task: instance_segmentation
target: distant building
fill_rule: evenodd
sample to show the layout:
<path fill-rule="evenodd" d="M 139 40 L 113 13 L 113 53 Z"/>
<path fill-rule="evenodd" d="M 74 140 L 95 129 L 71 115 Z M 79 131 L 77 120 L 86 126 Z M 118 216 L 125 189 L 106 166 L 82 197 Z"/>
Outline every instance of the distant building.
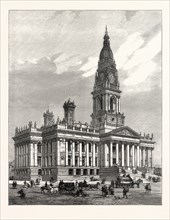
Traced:
<path fill-rule="evenodd" d="M 48 181 L 52 176 L 55 179 L 82 179 L 100 175 L 100 177 L 110 176 L 119 168 L 130 169 L 144 167 L 152 167 L 153 153 L 154 147 L 153 134 L 142 135 L 125 125 L 125 115 L 121 111 L 121 94 L 117 70 L 112 51 L 110 47 L 110 42 L 107 28 L 104 37 L 103 47 L 100 53 L 98 67 L 95 76 L 95 81 L 92 94 L 93 100 L 93 107 L 92 120 L 91 124 L 84 124 L 75 120 L 75 103 L 69 99 L 63 106 L 64 110 L 64 120 L 58 119 L 55 123 L 53 113 L 48 110 L 44 113 L 44 125 L 40 128 L 31 122 L 23 128 L 16 128 L 14 140 L 15 144 L 15 179 L 32 179 L 41 178 Z"/>

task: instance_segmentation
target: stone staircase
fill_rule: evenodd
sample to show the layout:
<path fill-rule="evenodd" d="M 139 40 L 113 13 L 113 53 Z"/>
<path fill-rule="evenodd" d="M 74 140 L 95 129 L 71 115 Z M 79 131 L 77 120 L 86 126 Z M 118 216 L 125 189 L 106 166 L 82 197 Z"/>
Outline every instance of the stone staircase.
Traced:
<path fill-rule="evenodd" d="M 116 180 L 119 174 L 119 167 L 115 166 L 111 167 L 106 167 L 100 168 L 100 178 L 99 178 L 100 180 L 105 179 L 107 181 Z"/>

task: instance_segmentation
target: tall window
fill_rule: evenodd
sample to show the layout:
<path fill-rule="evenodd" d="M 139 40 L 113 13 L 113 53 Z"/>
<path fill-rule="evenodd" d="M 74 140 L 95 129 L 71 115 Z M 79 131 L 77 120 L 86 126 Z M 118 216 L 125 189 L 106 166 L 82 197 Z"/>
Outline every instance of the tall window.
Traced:
<path fill-rule="evenodd" d="M 93 152 L 92 151 L 92 147 L 90 142 L 89 144 L 89 153 Z"/>
<path fill-rule="evenodd" d="M 86 157 L 84 155 L 82 158 L 82 166 L 85 166 L 85 161 Z"/>
<path fill-rule="evenodd" d="M 68 159 L 68 165 L 71 166 L 71 156 L 69 154 Z"/>
<path fill-rule="evenodd" d="M 39 155 L 37 160 L 38 166 L 41 166 L 41 157 Z"/>
<path fill-rule="evenodd" d="M 75 159 L 75 166 L 78 166 L 78 156 L 76 156 Z"/>
<path fill-rule="evenodd" d="M 96 143 L 95 145 L 95 150 L 96 154 L 98 152 L 98 148 Z"/>
<path fill-rule="evenodd" d="M 68 151 L 71 152 L 71 144 L 69 140 L 68 145 Z"/>
<path fill-rule="evenodd" d="M 95 158 L 95 166 L 99 165 L 98 164 L 97 161 L 98 163 L 98 158 L 96 156 Z"/>
<path fill-rule="evenodd" d="M 78 144 L 79 143 L 75 142 L 75 152 L 78 152 Z"/>
<path fill-rule="evenodd" d="M 82 152 L 85 152 L 85 145 L 83 141 L 82 144 Z"/>
<path fill-rule="evenodd" d="M 41 143 L 39 141 L 38 146 L 38 153 L 41 153 Z"/>
<path fill-rule="evenodd" d="M 110 110 L 111 110 L 115 111 L 116 109 L 116 99 L 113 97 L 111 97 L 110 100 Z"/>
<path fill-rule="evenodd" d="M 89 157 L 89 166 L 92 166 L 92 157 Z"/>

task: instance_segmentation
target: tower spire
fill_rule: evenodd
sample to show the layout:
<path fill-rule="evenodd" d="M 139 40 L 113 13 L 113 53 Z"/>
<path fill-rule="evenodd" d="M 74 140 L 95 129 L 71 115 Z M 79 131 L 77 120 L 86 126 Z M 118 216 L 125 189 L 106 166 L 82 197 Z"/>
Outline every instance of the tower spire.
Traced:
<path fill-rule="evenodd" d="M 105 34 L 109 35 L 108 34 L 107 26 L 106 24 L 105 30 Z"/>

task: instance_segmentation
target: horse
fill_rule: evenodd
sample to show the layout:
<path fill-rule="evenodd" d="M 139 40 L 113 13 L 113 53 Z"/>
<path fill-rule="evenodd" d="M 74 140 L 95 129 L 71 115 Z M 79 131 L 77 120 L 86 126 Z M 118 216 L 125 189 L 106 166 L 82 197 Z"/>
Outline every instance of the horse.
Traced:
<path fill-rule="evenodd" d="M 89 186 L 86 181 L 82 182 L 79 182 L 78 185 L 79 188 L 83 188 L 87 189 Z"/>
<path fill-rule="evenodd" d="M 58 188 L 56 188 L 52 187 L 50 191 L 52 194 L 57 194 L 58 192 Z"/>
<path fill-rule="evenodd" d="M 90 190 L 92 190 L 97 189 L 98 191 L 100 183 L 98 182 L 94 184 L 88 184 L 89 191 Z"/>
<path fill-rule="evenodd" d="M 20 194 L 20 198 L 22 199 L 25 198 L 26 194 L 23 189 L 21 189 L 16 193 Z"/>
<path fill-rule="evenodd" d="M 90 196 L 88 194 L 84 192 L 82 188 L 81 188 L 77 190 L 74 196 L 75 197 L 83 197 Z"/>
<path fill-rule="evenodd" d="M 43 186 L 39 189 L 41 189 L 41 193 L 51 192 L 49 191 L 51 191 L 51 187 L 47 185 L 47 187 L 45 186 Z"/>
<path fill-rule="evenodd" d="M 108 190 L 106 185 L 102 186 L 101 192 L 102 190 L 102 195 L 103 197 L 107 197 L 108 195 Z"/>

